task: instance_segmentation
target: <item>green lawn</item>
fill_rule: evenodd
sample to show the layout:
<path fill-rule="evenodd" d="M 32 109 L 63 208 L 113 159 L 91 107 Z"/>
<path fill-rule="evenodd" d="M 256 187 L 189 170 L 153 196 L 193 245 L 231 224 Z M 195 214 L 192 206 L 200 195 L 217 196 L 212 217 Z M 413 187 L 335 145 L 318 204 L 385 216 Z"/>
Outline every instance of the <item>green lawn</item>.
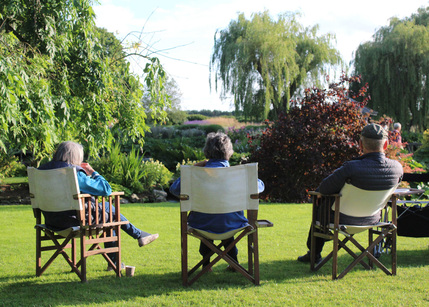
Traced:
<path fill-rule="evenodd" d="M 274 223 L 274 228 L 261 229 L 259 233 L 260 245 L 261 285 L 256 287 L 238 274 L 225 271 L 226 263 L 221 261 L 214 267 L 214 271 L 187 288 L 182 287 L 180 271 L 180 251 L 179 206 L 177 202 L 156 204 L 124 204 L 121 212 L 137 226 L 146 231 L 160 234 L 160 238 L 152 244 L 139 249 L 137 242 L 123 233 L 123 261 L 127 264 L 136 266 L 135 277 L 116 278 L 113 272 L 105 272 L 106 264 L 101 256 L 90 257 L 88 261 L 88 283 L 82 284 L 76 275 L 68 272 L 64 259 L 58 258 L 41 277 L 35 277 L 35 242 L 34 219 L 30 206 L 0 206 L 0 214 L 4 225 L 0 239 L 0 305 L 7 306 L 116 306 L 120 305 L 135 306 L 258 306 L 266 305 L 277 306 L 291 305 L 296 306 L 320 305 L 415 306 L 429 304 L 429 238 L 398 238 L 398 276 L 387 276 L 381 270 L 365 271 L 361 266 L 357 267 L 342 280 L 331 281 L 330 265 L 315 273 L 311 272 L 308 265 L 297 262 L 296 257 L 306 252 L 305 242 L 310 220 L 311 204 L 260 204 L 260 218 L 269 219 Z M 190 238 L 191 260 L 199 260 L 197 240 Z M 240 245 L 239 261 L 246 263 L 245 246 Z M 349 256 L 340 253 L 340 265 L 349 260 Z M 382 255 L 382 259 L 388 262 L 388 255 Z"/>

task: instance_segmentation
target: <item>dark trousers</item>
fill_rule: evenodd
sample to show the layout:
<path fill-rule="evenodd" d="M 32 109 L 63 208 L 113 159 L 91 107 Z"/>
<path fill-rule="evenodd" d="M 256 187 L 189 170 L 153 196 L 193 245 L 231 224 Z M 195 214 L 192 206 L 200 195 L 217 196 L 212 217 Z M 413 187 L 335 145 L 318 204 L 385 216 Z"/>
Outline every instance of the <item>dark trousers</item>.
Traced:
<path fill-rule="evenodd" d="M 202 242 L 201 241 L 199 251 L 200 253 L 203 257 L 209 253 L 210 253 L 211 249 L 206 245 Z M 238 263 L 238 257 L 237 259 L 238 251 L 238 250 L 236 246 L 234 246 L 227 254 Z M 234 241 L 234 237 L 232 237 L 221 241 L 224 247 L 225 247 L 232 243 Z M 210 259 L 209 259 L 202 265 L 204 266 L 208 265 L 210 261 Z M 208 240 L 212 242 L 214 241 L 212 240 Z"/>
<path fill-rule="evenodd" d="M 321 252 L 323 249 L 324 245 L 327 240 L 323 238 L 317 237 L 315 237 L 315 247 L 316 255 L 321 253 Z M 310 229 L 307 240 L 307 245 L 309 252 L 311 249 L 311 226 Z"/>

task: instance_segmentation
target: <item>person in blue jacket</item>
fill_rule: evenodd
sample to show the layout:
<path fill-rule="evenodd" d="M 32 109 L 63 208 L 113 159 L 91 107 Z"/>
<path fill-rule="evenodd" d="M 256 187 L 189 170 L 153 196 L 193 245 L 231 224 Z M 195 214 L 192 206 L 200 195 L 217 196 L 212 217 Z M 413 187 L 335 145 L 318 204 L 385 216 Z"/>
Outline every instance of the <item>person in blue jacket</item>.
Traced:
<path fill-rule="evenodd" d="M 83 163 L 84 151 L 82 145 L 71 141 L 66 141 L 59 145 L 51 161 L 39 167 L 40 170 L 44 170 L 68 167 L 72 167 L 76 168 L 79 188 L 81 193 L 86 194 L 90 194 L 96 196 L 107 196 L 111 194 L 112 190 L 110 185 L 106 179 L 93 169 L 89 163 Z M 59 230 L 75 226 L 79 226 L 79 221 L 74 210 L 62 212 L 42 212 L 45 218 L 45 224 Z M 133 238 L 137 240 L 140 247 L 149 244 L 158 238 L 159 234 L 150 234 L 139 229 L 131 223 L 120 226 L 120 228 Z M 92 203 L 92 217 L 95 218 L 95 203 Z M 113 254 L 108 254 L 111 259 L 116 264 L 114 252 Z M 109 216 L 109 206 L 105 206 L 107 216 Z M 121 221 L 127 221 L 127 219 L 121 214 Z M 112 246 L 113 242 L 104 244 L 107 246 Z M 102 210 L 102 204 L 99 204 L 98 210 Z M 115 214 L 115 208 L 113 207 L 112 214 Z M 112 269 L 109 265 L 108 270 Z M 102 214 L 100 214 L 100 219 L 102 218 Z"/>
<path fill-rule="evenodd" d="M 223 214 L 211 214 L 196 212 L 190 212 L 188 219 L 188 224 L 194 228 L 220 234 L 248 225 L 248 221 L 242 211 Z M 215 168 L 226 167 L 230 167 L 229 160 L 233 153 L 233 147 L 230 138 L 225 134 L 221 132 L 216 133 L 212 132 L 207 135 L 204 149 L 203 149 L 205 157 L 208 159 L 194 164 L 195 166 Z M 180 197 L 180 177 L 170 186 L 170 192 L 174 195 Z M 201 241 L 199 251 L 203 257 L 211 250 Z M 235 247 L 228 252 L 228 255 L 238 263 L 237 255 L 239 250 Z M 258 179 L 258 189 L 259 193 L 264 192 L 264 183 Z M 228 245 L 235 239 L 232 237 L 222 241 L 224 246 Z M 209 264 L 209 260 L 203 264 L 203 267 Z M 229 266 L 228 269 L 232 270 Z"/>

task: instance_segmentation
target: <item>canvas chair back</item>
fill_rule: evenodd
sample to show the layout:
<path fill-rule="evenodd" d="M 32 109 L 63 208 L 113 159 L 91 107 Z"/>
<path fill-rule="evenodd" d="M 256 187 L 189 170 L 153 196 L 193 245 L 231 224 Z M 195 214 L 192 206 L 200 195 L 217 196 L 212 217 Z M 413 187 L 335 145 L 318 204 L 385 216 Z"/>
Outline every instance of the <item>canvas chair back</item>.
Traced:
<path fill-rule="evenodd" d="M 257 220 L 259 204 L 258 190 L 257 163 L 220 168 L 211 168 L 192 166 L 181 166 L 181 234 L 182 282 L 184 286 L 189 286 L 210 270 L 221 259 L 225 260 L 233 270 L 237 271 L 254 284 L 259 286 L 259 262 L 258 227 L 273 227 L 272 223 L 267 220 Z M 213 214 L 221 214 L 239 211 L 246 210 L 249 224 L 241 228 L 222 234 L 215 234 L 189 227 L 187 216 L 190 211 Z M 211 250 L 206 256 L 188 271 L 188 235 L 197 238 Z M 247 238 L 247 269 L 238 263 L 228 255 L 228 251 L 232 249 L 242 238 Z M 234 236 L 234 241 L 225 245 L 222 241 L 218 244 L 214 241 L 228 239 Z M 197 269 L 207 262 L 211 262 L 203 267 L 201 271 L 197 273 Z M 213 255 L 215 259 L 209 259 Z"/>
<path fill-rule="evenodd" d="M 218 214 L 245 210 L 258 210 L 259 205 L 258 190 L 257 163 L 249 163 L 251 164 L 240 165 L 232 167 L 216 168 L 212 168 L 192 166 L 181 166 L 181 212 L 194 211 L 213 214 L 218 213 Z"/>
<path fill-rule="evenodd" d="M 347 215 L 357 217 L 365 217 L 374 215 L 384 208 L 397 187 L 396 185 L 390 189 L 377 191 L 365 190 L 359 188 L 350 184 L 346 183 L 342 189 L 340 193 L 341 197 L 340 208 L 340 212 Z M 333 205 L 332 207 L 333 211 L 335 209 Z"/>
<path fill-rule="evenodd" d="M 61 255 L 82 282 L 86 282 L 86 261 L 88 257 L 101 254 L 111 268 L 112 267 L 118 277 L 121 276 L 121 260 L 121 238 L 120 227 L 129 221 L 120 221 L 120 197 L 125 192 L 114 192 L 110 195 L 101 197 L 101 201 L 88 194 L 80 194 L 77 177 L 76 168 L 70 167 L 47 170 L 40 170 L 31 167 L 27 168 L 31 202 L 36 220 L 36 276 L 41 276 L 56 258 Z M 61 229 L 44 224 L 43 212 L 53 212 L 72 211 L 76 209 L 76 218 L 80 225 Z M 77 259 L 77 241 L 80 241 L 80 260 Z M 117 264 L 108 257 L 107 253 L 115 255 Z M 105 208 L 109 207 L 110 217 L 106 219 Z M 42 253 L 45 257 L 51 254 L 50 259 L 42 261 Z M 92 213 L 93 198 L 96 210 Z M 103 243 L 110 243 L 110 246 L 103 247 Z M 116 209 L 113 215 L 113 205 Z"/>
<path fill-rule="evenodd" d="M 71 210 L 82 210 L 82 206 L 81 201 L 76 197 L 80 193 L 77 178 L 76 168 L 72 167 L 61 168 L 49 170 L 39 170 L 30 166 L 27 170 L 28 174 L 30 194 L 31 194 L 31 202 L 33 209 L 40 209 L 44 211 L 57 212 Z"/>

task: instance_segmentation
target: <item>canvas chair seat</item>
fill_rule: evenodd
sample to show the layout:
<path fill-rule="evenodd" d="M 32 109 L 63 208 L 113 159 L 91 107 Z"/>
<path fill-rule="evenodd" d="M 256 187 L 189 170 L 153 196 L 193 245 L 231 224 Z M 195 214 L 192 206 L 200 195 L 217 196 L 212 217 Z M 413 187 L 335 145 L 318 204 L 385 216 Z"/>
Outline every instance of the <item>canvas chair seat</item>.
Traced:
<path fill-rule="evenodd" d="M 81 229 L 83 229 L 79 226 L 76 226 L 63 229 L 59 230 L 53 229 L 45 224 L 35 224 L 35 229 L 39 228 L 50 231 L 54 232 L 64 238 L 66 238 L 71 235 L 74 239 L 75 238 L 79 237 Z M 92 236 L 101 235 L 103 232 L 103 228 L 100 224 L 100 226 L 94 228 L 93 226 L 91 229 L 86 229 L 86 233 L 85 231 L 86 236 Z"/>
<path fill-rule="evenodd" d="M 357 234 L 371 228 L 382 227 L 386 227 L 392 224 L 389 222 L 379 222 L 379 223 L 371 225 L 355 225 L 339 224 L 340 232 L 346 236 L 351 235 Z M 335 226 L 334 223 L 330 223 L 329 226 L 330 229 L 334 229 Z M 318 226 L 322 225 L 317 220 L 316 225 Z"/>
<path fill-rule="evenodd" d="M 234 236 L 239 232 L 244 230 L 246 227 L 250 227 L 251 231 L 255 229 L 250 225 L 249 225 L 236 229 L 223 233 L 218 234 L 199 229 L 193 228 L 188 225 L 188 232 L 189 234 L 193 234 L 195 232 L 203 236 L 208 239 L 213 240 L 224 240 L 230 238 Z"/>
<path fill-rule="evenodd" d="M 313 199 L 313 211 L 311 229 L 311 247 L 310 266 L 311 270 L 316 271 L 323 267 L 332 257 L 332 279 L 339 279 L 343 277 L 355 266 L 359 263 L 366 269 L 372 269 L 374 264 L 381 269 L 388 275 L 396 275 L 396 201 L 397 197 L 394 193 L 397 186 L 387 190 L 377 191 L 371 191 L 360 189 L 350 184 L 346 183 L 339 194 L 329 195 L 324 195 L 318 192 L 309 192 Z M 371 216 L 382 211 L 383 221 L 373 225 L 346 225 L 340 223 L 340 213 L 360 217 Z M 391 270 L 387 269 L 385 265 L 374 256 L 374 250 L 384 238 L 389 238 L 391 245 Z M 320 263 L 316 264 L 315 241 L 317 237 L 333 241 L 333 250 Z M 338 250 L 343 249 L 352 256 L 353 261 L 338 275 Z M 354 237 L 354 235 L 368 230 L 368 247 L 363 247 Z M 347 244 L 352 243 L 361 252 L 358 256 Z M 391 199 L 391 211 L 387 204 Z M 366 256 L 368 259 L 368 264 L 363 261 Z M 339 237 L 340 233 L 344 238 L 342 241 Z M 331 210 L 335 211 L 334 212 L 332 221 Z M 331 203 L 333 198 L 335 199 L 334 204 Z"/>
<path fill-rule="evenodd" d="M 78 185 L 76 169 L 68 167 L 49 170 L 40 170 L 31 167 L 27 168 L 31 202 L 36 222 L 36 276 L 41 276 L 56 258 L 61 254 L 72 270 L 76 273 L 82 282 L 86 282 L 86 261 L 89 256 L 101 254 L 107 262 L 114 270 L 117 276 L 121 276 L 120 265 L 114 264 L 106 254 L 115 253 L 117 263 L 121 264 L 121 257 L 120 226 L 129 223 L 128 221 L 120 221 L 120 197 L 124 192 L 115 192 L 107 197 L 102 197 L 100 202 L 95 197 L 95 213 L 91 210 L 94 197 L 88 194 L 81 194 Z M 61 212 L 75 210 L 79 225 L 62 229 L 54 229 L 42 223 L 43 217 L 42 212 Z M 113 242 L 117 246 L 106 248 L 101 245 L 107 242 Z M 110 215 L 106 220 L 106 215 L 98 211 L 105 212 L 105 206 L 109 206 Z M 50 258 L 42 264 L 42 256 L 48 253 L 52 254 Z M 76 251 L 80 246 L 80 258 L 77 262 Z M 113 205 L 115 209 L 115 215 L 112 214 Z M 81 241 L 79 246 L 77 240 Z"/>
<path fill-rule="evenodd" d="M 228 263 L 232 268 L 256 285 L 260 284 L 259 269 L 258 227 L 272 227 L 273 225 L 269 220 L 257 220 L 259 206 L 257 174 L 257 163 L 222 168 L 209 168 L 193 166 L 181 166 L 181 239 L 182 261 L 182 282 L 184 286 L 189 286 L 210 270 L 216 263 L 222 259 Z M 218 234 L 199 229 L 192 228 L 188 224 L 188 214 L 192 211 L 213 214 L 221 214 L 240 211 L 247 211 L 248 225 L 224 233 Z M 208 255 L 188 270 L 188 235 L 198 239 L 212 250 Z M 248 258 L 247 268 L 236 262 L 227 253 L 244 237 L 248 238 L 247 246 Z M 215 243 L 216 240 L 223 240 L 234 237 L 234 241 L 226 247 Z M 194 277 L 193 275 L 212 255 L 216 255 L 214 259 L 198 273 Z"/>

